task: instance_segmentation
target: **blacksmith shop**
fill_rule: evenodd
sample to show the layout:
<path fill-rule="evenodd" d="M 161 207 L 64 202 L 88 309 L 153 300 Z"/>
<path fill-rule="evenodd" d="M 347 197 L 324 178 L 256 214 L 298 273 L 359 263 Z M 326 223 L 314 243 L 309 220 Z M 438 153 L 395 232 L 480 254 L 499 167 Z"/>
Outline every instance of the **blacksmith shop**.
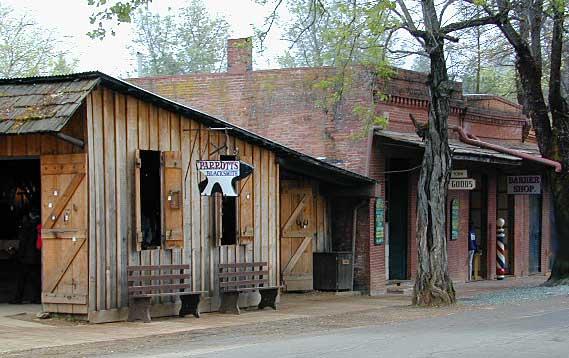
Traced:
<path fill-rule="evenodd" d="M 375 181 L 305 155 L 207 114 L 176 103 L 99 72 L 60 76 L 0 80 L 0 212 L 3 224 L 0 231 L 0 302 L 41 302 L 45 312 L 75 315 L 93 322 L 139 319 L 147 320 L 157 316 L 194 314 L 197 318 L 200 312 L 217 311 L 239 313 L 239 307 L 254 306 L 276 308 L 280 291 L 306 291 L 314 288 L 319 276 L 314 272 L 316 253 L 333 254 L 341 248 L 348 248 L 343 261 L 348 266 L 348 289 L 352 289 L 354 241 L 358 235 L 369 239 L 369 230 L 346 235 L 335 232 L 334 221 L 351 222 L 358 219 L 351 207 L 330 204 L 337 197 L 365 201 L 375 195 Z M 369 222 L 368 212 L 359 213 Z"/>

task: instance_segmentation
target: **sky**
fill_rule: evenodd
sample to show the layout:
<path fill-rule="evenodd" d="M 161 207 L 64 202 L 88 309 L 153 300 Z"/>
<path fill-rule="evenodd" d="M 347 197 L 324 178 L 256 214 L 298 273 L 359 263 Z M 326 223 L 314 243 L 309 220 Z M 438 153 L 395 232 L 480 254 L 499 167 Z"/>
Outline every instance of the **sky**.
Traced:
<path fill-rule="evenodd" d="M 89 16 L 95 9 L 87 5 L 87 0 L 0 0 L 1 4 L 9 6 L 18 12 L 25 12 L 43 27 L 53 32 L 61 41 L 61 45 L 70 51 L 70 56 L 79 59 L 78 71 L 100 70 L 111 75 L 123 77 L 136 76 L 136 62 L 133 49 L 129 49 L 133 35 L 133 26 L 124 23 L 117 27 L 116 36 L 108 36 L 103 40 L 92 40 L 85 34 L 94 28 L 89 21 Z M 261 27 L 270 9 L 257 4 L 252 0 L 203 0 L 211 13 L 220 15 L 228 21 L 231 27 L 231 38 L 236 38 L 252 36 L 254 32 L 254 26 Z M 272 30 L 266 43 L 268 49 L 264 55 L 255 54 L 255 69 L 276 67 L 275 55 L 282 52 L 287 47 L 286 42 L 279 40 L 281 31 L 277 28 Z M 150 4 L 150 9 L 161 13 L 166 11 L 169 7 L 175 9 L 183 6 L 186 0 L 155 0 Z"/>

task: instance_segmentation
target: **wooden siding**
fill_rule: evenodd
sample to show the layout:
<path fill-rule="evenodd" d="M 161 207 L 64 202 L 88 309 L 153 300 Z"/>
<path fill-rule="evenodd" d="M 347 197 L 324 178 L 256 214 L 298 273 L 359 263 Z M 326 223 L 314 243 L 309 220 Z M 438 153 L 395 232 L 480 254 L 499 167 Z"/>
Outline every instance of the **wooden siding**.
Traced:
<path fill-rule="evenodd" d="M 253 174 L 239 184 L 240 197 L 238 213 L 239 231 L 243 245 L 217 246 L 214 231 L 214 198 L 200 196 L 197 183 L 201 179 L 194 162 L 199 159 L 218 159 L 219 152 L 210 154 L 227 141 L 224 132 L 210 130 L 196 121 L 100 86 L 87 97 L 87 115 L 90 223 L 89 230 L 90 237 L 89 302 L 91 311 L 115 310 L 127 305 L 126 265 L 148 265 L 178 263 L 190 263 L 192 268 L 192 282 L 194 290 L 206 290 L 212 298 L 209 309 L 216 310 L 217 282 L 215 266 L 219 263 L 269 261 L 271 284 L 279 284 L 278 231 L 279 170 L 274 153 L 230 136 L 227 145 L 230 153 L 235 147 L 242 159 L 255 167 Z M 180 151 L 182 155 L 183 185 L 183 248 L 161 249 L 137 251 L 135 242 L 134 201 L 134 163 L 136 149 L 143 150 Z M 163 299 L 164 304 L 171 299 Z"/>

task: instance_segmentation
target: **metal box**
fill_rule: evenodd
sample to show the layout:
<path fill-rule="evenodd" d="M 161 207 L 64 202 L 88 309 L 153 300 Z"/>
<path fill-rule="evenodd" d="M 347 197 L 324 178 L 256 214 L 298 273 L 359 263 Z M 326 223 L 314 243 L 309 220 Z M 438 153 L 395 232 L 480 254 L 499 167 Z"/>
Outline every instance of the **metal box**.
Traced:
<path fill-rule="evenodd" d="M 352 289 L 352 271 L 353 261 L 351 252 L 332 252 L 328 253 L 313 253 L 313 275 L 314 289 L 324 291 L 343 291 Z"/>

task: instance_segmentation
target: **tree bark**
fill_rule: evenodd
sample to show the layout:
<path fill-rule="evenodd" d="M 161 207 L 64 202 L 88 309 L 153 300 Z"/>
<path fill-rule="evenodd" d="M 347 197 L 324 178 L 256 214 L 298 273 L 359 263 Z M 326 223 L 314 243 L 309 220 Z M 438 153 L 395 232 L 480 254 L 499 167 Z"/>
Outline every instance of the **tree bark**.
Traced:
<path fill-rule="evenodd" d="M 561 173 L 548 172 L 546 176 L 551 190 L 556 221 L 556 241 L 554 245 L 554 262 L 551 275 L 548 281 L 547 285 L 564 284 L 569 284 L 569 217 L 569 110 L 566 102 L 561 93 L 561 72 L 563 36 L 563 21 L 564 17 L 563 8 L 553 8 L 554 20 L 551 48 L 548 108 L 542 89 L 542 63 L 540 55 L 536 58 L 533 54 L 531 45 L 516 31 L 508 20 L 497 25 L 514 48 L 516 55 L 516 68 L 519 75 L 524 99 L 523 103 L 530 118 L 537 137 L 539 148 L 542 156 L 561 162 L 563 168 Z M 530 11 L 543 11 L 543 8 L 531 8 Z M 540 37 L 534 34 L 533 40 L 538 42 Z"/>
<path fill-rule="evenodd" d="M 422 3 L 427 35 L 424 38 L 426 50 L 430 57 L 431 63 L 431 71 L 428 82 L 431 100 L 424 154 L 418 187 L 417 229 L 418 251 L 418 267 L 413 295 L 413 304 L 421 306 L 434 306 L 449 305 L 456 302 L 454 287 L 448 273 L 448 267 L 445 224 L 446 220 L 446 207 L 448 183 L 450 178 L 451 160 L 451 155 L 448 143 L 448 118 L 450 110 L 450 97 L 452 89 L 449 82 L 444 53 L 444 36 L 440 34 L 438 20 L 433 0 L 423 0 Z"/>

